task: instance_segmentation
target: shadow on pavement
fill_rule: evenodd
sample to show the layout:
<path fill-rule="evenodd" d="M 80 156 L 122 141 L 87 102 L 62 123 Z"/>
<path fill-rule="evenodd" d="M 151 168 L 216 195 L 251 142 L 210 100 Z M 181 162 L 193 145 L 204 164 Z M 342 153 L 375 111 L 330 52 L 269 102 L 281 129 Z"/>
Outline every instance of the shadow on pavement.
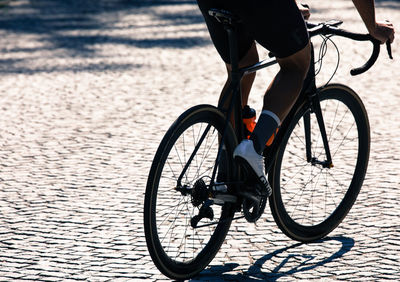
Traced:
<path fill-rule="evenodd" d="M 376 7 L 381 8 L 398 9 L 396 10 L 400 9 L 400 0 L 375 0 L 375 3 Z"/>
<path fill-rule="evenodd" d="M 168 1 L 110 0 L 101 0 L 97 1 L 85 0 L 31 0 L 11 7 L 9 11 L 1 14 L 0 21 L 0 29 L 16 33 L 40 35 L 55 48 L 66 48 L 81 53 L 94 51 L 89 46 L 101 43 L 124 44 L 133 45 L 143 48 L 160 47 L 189 48 L 203 42 L 185 41 L 185 38 L 161 39 L 148 39 L 144 40 L 127 38 L 119 36 L 101 35 L 82 35 L 78 33 L 71 36 L 65 36 L 62 32 L 75 31 L 84 33 L 88 31 L 97 31 L 102 32 L 113 28 L 112 24 L 119 23 L 121 15 L 150 15 L 154 20 L 154 27 L 165 25 L 184 25 L 203 22 L 200 13 L 192 13 L 186 9 L 181 10 L 177 8 L 167 10 L 157 9 L 162 6 L 169 5 L 197 4 L 193 1 L 173 0 Z M 144 28 L 141 22 L 136 20 L 126 23 L 130 29 Z M 11 3 L 20 3 L 16 1 Z"/>
<path fill-rule="evenodd" d="M 300 253 L 295 249 L 305 244 L 298 243 L 288 247 L 279 249 L 258 259 L 245 273 L 232 274 L 232 272 L 239 265 L 235 263 L 228 263 L 222 266 L 212 266 L 202 272 L 201 274 L 194 278 L 194 280 L 207 281 L 275 281 L 283 277 L 317 268 L 333 261 L 334 260 L 339 258 L 351 250 L 355 243 L 352 238 L 344 237 L 329 237 L 307 244 L 320 244 L 322 249 L 324 243 L 335 241 L 341 243 L 340 249 L 327 258 L 320 259 L 317 255 Z M 273 258 L 285 252 L 289 252 L 288 256 L 284 258 L 280 264 L 271 272 L 267 272 L 263 271 L 262 266 Z M 293 260 L 298 264 L 287 270 L 282 270 L 289 261 L 293 264 Z"/>
<path fill-rule="evenodd" d="M 14 67 L 23 58 L 21 52 L 42 54 L 44 52 L 48 56 L 59 56 L 75 58 L 99 58 L 105 54 L 98 52 L 100 46 L 107 44 L 111 48 L 115 45 L 123 45 L 141 48 L 179 48 L 183 49 L 210 44 L 209 38 L 200 36 L 187 36 L 181 32 L 177 35 L 168 37 L 157 33 L 159 27 L 173 26 L 173 30 L 178 31 L 182 29 L 188 30 L 188 26 L 192 24 L 203 23 L 203 19 L 198 9 L 187 9 L 188 5 L 196 5 L 195 0 L 160 0 L 156 1 L 146 0 L 39 0 L 15 0 L 10 2 L 7 8 L 0 10 L 0 33 L 10 37 L 14 40 L 0 46 L 0 53 L 8 54 L 7 59 L 1 60 L 0 73 L 15 73 L 24 72 L 24 68 Z M 62 68 L 48 69 L 40 69 L 36 72 L 47 71 L 62 71 Z M 122 69 L 132 67 L 124 64 L 116 68 Z M 88 68 L 78 70 L 93 70 L 93 65 Z M 151 28 L 151 33 L 147 32 L 146 28 Z M 100 71 L 107 67 L 102 65 Z M 178 7 L 186 5 L 182 10 Z M 146 22 L 140 20 L 144 18 Z"/>

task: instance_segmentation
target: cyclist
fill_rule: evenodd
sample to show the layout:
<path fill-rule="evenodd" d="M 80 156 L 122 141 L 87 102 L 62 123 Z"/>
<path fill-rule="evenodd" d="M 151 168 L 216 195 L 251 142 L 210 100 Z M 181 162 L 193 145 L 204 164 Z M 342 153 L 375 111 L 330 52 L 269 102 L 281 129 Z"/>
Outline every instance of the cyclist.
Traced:
<path fill-rule="evenodd" d="M 240 17 L 241 21 L 238 25 L 239 68 L 257 63 L 259 59 L 255 43 L 256 40 L 260 45 L 273 52 L 280 67 L 279 71 L 268 87 L 264 96 L 263 108 L 254 130 L 248 139 L 243 140 L 234 151 L 234 158 L 243 160 L 251 169 L 258 180 L 271 194 L 271 190 L 265 176 L 262 153 L 266 143 L 279 127 L 295 102 L 301 90 L 303 82 L 309 68 L 311 53 L 309 38 L 304 19 L 308 19 L 310 15 L 309 9 L 293 0 L 248 0 L 244 1 L 228 0 L 197 0 L 200 9 L 204 17 L 212 40 L 218 52 L 226 64 L 228 75 L 227 81 L 220 95 L 220 99 L 224 96 L 230 81 L 230 67 L 229 47 L 226 32 L 221 24 L 208 14 L 208 10 L 212 8 L 227 10 Z M 383 43 L 394 40 L 394 27 L 389 21 L 376 21 L 374 0 L 352 0 L 370 34 Z M 244 77 L 241 82 L 243 105 L 247 105 L 249 93 L 256 74 L 251 74 Z"/>

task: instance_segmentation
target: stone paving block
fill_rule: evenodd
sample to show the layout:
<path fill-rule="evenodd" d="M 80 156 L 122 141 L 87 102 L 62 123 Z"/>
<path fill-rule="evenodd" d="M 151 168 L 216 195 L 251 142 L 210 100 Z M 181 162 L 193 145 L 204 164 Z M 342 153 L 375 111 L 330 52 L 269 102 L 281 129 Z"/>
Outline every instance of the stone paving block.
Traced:
<path fill-rule="evenodd" d="M 168 281 L 154 266 L 147 251 L 143 226 L 143 199 L 150 166 L 162 136 L 183 110 L 200 103 L 214 104 L 225 80 L 226 70 L 211 42 L 205 25 L 194 1 L 84 1 L 78 5 L 70 1 L 12 1 L 7 9 L 0 10 L 0 198 L 0 281 L 20 280 L 25 281 Z M 368 172 L 358 199 L 343 223 L 329 235 L 330 239 L 310 244 L 298 244 L 282 234 L 273 221 L 268 208 L 256 225 L 240 220 L 233 223 L 226 240 L 216 258 L 194 281 L 251 281 L 276 280 L 280 281 L 339 280 L 353 281 L 378 280 L 400 280 L 399 258 L 400 242 L 398 216 L 400 177 L 398 170 L 400 163 L 399 113 L 400 101 L 399 60 L 389 61 L 383 51 L 372 70 L 358 77 L 348 76 L 349 68 L 363 64 L 371 50 L 369 44 L 333 38 L 341 51 L 341 63 L 334 81 L 348 84 L 360 95 L 368 111 L 371 128 L 371 150 Z M 342 18 L 346 29 L 366 31 L 350 0 L 323 1 L 309 0 L 314 21 Z M 277 69 L 273 67 L 258 74 L 248 102 L 260 112 L 263 92 Z M 376 0 L 377 18 L 389 18 L 395 23 L 400 21 L 400 2 Z M 327 82 L 336 65 L 335 50 L 329 46 L 322 73 L 316 78 L 319 84 Z M 259 48 L 260 57 L 267 57 L 267 52 Z M 392 50 L 399 50 L 399 43 L 396 39 Z"/>

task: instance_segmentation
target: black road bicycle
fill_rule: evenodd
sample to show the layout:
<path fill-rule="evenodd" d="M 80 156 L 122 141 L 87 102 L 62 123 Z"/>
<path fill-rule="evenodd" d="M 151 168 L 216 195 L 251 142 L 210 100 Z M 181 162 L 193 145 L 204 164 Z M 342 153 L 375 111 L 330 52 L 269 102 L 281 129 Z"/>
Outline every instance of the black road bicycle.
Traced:
<path fill-rule="evenodd" d="M 229 38 L 232 69 L 232 81 L 226 99 L 222 99 L 218 107 L 210 105 L 198 105 L 187 110 L 175 121 L 164 136 L 153 160 L 147 183 L 144 206 L 144 224 L 146 240 L 149 252 L 155 264 L 162 273 L 173 279 L 186 279 L 194 276 L 204 269 L 215 256 L 222 244 L 233 220 L 244 217 L 250 222 L 255 222 L 263 213 L 267 200 L 265 193 L 250 187 L 255 185 L 247 177 L 246 170 L 232 159 L 233 150 L 244 137 L 240 84 L 241 77 L 277 63 L 273 57 L 251 66 L 239 69 L 235 25 L 240 19 L 226 11 L 212 9 L 208 12 L 224 25 Z M 306 242 L 322 238 L 335 229 L 347 214 L 355 201 L 363 182 L 367 170 L 370 147 L 370 128 L 366 110 L 359 96 L 349 87 L 339 84 L 329 84 L 317 89 L 315 81 L 315 67 L 312 63 L 299 98 L 279 130 L 272 145 L 264 150 L 266 172 L 273 191 L 269 199 L 270 208 L 277 226 L 291 239 Z M 365 65 L 350 72 L 353 76 L 367 71 L 375 62 L 380 52 L 380 44 L 369 35 L 352 33 L 338 28 L 340 21 L 330 21 L 318 24 L 307 23 L 310 37 L 319 35 L 328 41 L 334 35 L 360 41 L 371 41 L 373 45 L 372 55 Z M 236 126 L 234 130 L 229 118 L 233 113 Z M 221 107 L 226 101 L 230 102 L 228 108 Z M 390 44 L 386 45 L 391 58 Z"/>

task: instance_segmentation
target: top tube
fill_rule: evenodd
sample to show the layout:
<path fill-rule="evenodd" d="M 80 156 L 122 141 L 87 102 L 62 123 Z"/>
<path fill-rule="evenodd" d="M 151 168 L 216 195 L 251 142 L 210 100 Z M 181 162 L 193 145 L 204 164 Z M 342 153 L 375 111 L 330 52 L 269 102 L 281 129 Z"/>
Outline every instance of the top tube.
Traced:
<path fill-rule="evenodd" d="M 374 64 L 379 56 L 380 50 L 380 41 L 374 38 L 369 34 L 365 34 L 355 33 L 341 29 L 336 27 L 343 23 L 340 21 L 333 20 L 317 24 L 308 22 L 307 21 L 307 26 L 310 38 L 319 35 L 327 35 L 325 36 L 334 35 L 339 36 L 351 39 L 357 41 L 371 41 L 373 45 L 373 50 L 370 57 L 364 65 L 358 68 L 355 68 L 350 71 L 351 75 L 358 75 L 365 72 L 371 68 Z M 261 61 L 254 65 L 248 67 L 242 68 L 239 70 L 242 75 L 245 75 L 275 64 L 277 63 L 276 59 L 272 58 Z M 390 42 L 387 42 L 387 48 L 389 56 L 392 60 Z"/>

